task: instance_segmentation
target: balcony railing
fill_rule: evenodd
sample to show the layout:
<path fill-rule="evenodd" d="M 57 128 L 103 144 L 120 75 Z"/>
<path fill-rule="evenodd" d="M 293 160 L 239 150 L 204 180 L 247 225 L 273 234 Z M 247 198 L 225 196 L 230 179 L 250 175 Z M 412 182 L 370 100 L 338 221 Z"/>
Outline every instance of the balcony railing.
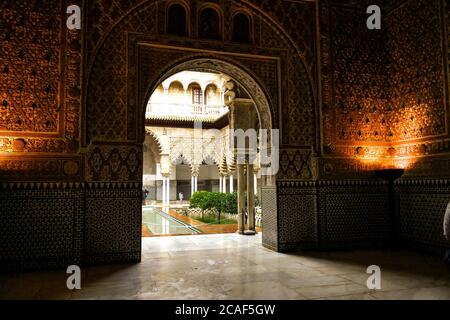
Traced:
<path fill-rule="evenodd" d="M 146 114 L 146 118 L 148 119 L 165 117 L 169 117 L 210 118 L 218 118 L 227 113 L 229 109 L 225 106 L 217 105 L 211 105 L 189 104 L 191 105 L 168 103 L 170 104 L 162 103 L 149 103 L 147 107 Z"/>

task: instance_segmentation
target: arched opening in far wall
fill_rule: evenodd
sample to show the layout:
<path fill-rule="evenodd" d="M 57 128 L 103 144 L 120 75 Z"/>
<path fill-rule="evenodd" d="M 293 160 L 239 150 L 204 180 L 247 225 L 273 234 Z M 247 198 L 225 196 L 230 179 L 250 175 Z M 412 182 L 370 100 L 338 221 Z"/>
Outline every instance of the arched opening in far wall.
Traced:
<path fill-rule="evenodd" d="M 145 199 L 143 210 L 143 235 L 155 236 L 173 234 L 230 233 L 250 229 L 258 232 L 262 231 L 261 187 L 273 183 L 275 175 L 266 175 L 267 168 L 261 166 L 261 161 L 256 157 L 254 161 L 247 159 L 243 165 L 237 162 L 237 151 L 230 146 L 230 138 L 233 129 L 254 130 L 256 139 L 263 128 L 270 131 L 272 117 L 268 101 L 265 94 L 255 79 L 243 70 L 227 62 L 208 59 L 199 59 L 177 65 L 162 76 L 149 90 L 145 112 L 145 131 L 147 136 L 156 137 L 161 147 L 156 166 L 157 170 L 152 182 L 144 178 L 143 190 L 148 190 L 147 183 L 156 187 L 156 199 Z M 227 203 L 223 209 L 213 208 L 204 210 L 195 202 L 202 192 L 208 193 L 208 197 L 218 197 Z M 144 155 L 144 174 L 150 162 Z M 179 88 L 176 92 L 170 89 L 175 82 Z M 144 150 L 148 150 L 147 144 L 149 139 L 145 138 Z M 158 226 L 158 219 L 165 227 Z"/>

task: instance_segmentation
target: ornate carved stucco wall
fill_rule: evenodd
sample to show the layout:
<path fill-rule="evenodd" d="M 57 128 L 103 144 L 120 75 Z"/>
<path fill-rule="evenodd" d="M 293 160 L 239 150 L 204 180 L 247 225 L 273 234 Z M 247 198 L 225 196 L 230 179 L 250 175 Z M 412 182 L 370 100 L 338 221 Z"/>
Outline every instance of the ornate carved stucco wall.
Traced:
<path fill-rule="evenodd" d="M 450 152 L 449 143 L 448 59 L 447 22 L 447 12 L 446 1 L 434 0 L 432 1 L 409 1 L 399 7 L 387 18 L 392 34 L 389 39 L 389 46 L 391 54 L 392 67 L 390 73 L 391 95 L 392 105 L 398 108 L 393 126 L 397 128 L 396 133 L 396 148 L 399 156 L 413 157 L 407 171 L 410 177 L 425 177 L 448 178 L 450 174 L 448 169 Z M 403 24 L 398 21 L 408 18 L 408 24 Z"/>
<path fill-rule="evenodd" d="M 403 179 L 397 183 L 396 189 L 399 205 L 399 219 L 401 226 L 401 238 L 404 244 L 412 248 L 417 248 L 436 253 L 440 255 L 446 243 L 442 235 L 442 223 L 446 205 L 450 200 L 449 180 L 450 172 L 449 125 L 448 76 L 448 9 L 447 1 L 434 0 L 432 1 L 409 1 L 399 7 L 389 18 L 389 23 L 393 32 L 390 38 L 394 75 L 392 80 L 393 92 L 393 99 L 408 115 L 407 135 L 402 137 L 397 147 L 399 154 L 413 155 L 414 161 Z M 419 119 L 412 118 L 415 114 L 419 114 Z M 401 20 L 408 21 L 402 25 Z"/>
<path fill-rule="evenodd" d="M 384 12 L 382 30 L 370 30 L 363 28 L 367 15 L 363 6 L 350 7 L 326 1 L 322 2 L 321 21 L 322 103 L 323 149 L 324 158 L 320 167 L 320 177 L 327 179 L 346 175 L 352 172 L 363 173 L 386 165 L 392 157 L 404 159 L 397 164 L 408 168 L 408 174 L 419 174 L 422 161 L 433 166 L 430 155 L 448 153 L 446 142 L 448 138 L 448 105 L 446 37 L 446 14 L 443 0 L 426 1 L 404 1 Z"/>
<path fill-rule="evenodd" d="M 61 267 L 81 262 L 83 249 L 84 165 L 83 157 L 79 153 L 79 133 L 81 105 L 82 43 L 82 32 L 66 28 L 65 14 L 69 1 L 50 0 L 46 1 L 0 1 L 0 174 L 0 270 L 11 270 Z M 69 3 L 83 6 L 82 1 L 74 0 Z"/>
<path fill-rule="evenodd" d="M 79 180 L 82 176 L 82 160 L 78 154 L 81 96 L 81 85 L 82 53 L 81 32 L 71 31 L 65 27 L 64 13 L 68 5 L 66 1 L 27 2 L 9 1 L 1 1 L 0 5 L 2 20 L 0 67 L 0 177 L 6 180 L 35 179 L 50 179 Z M 74 1 L 73 4 L 81 4 L 81 1 Z"/>
<path fill-rule="evenodd" d="M 400 219 L 403 228 L 402 238 L 406 245 L 427 248 L 439 248 L 443 243 L 441 225 L 444 205 L 450 198 L 443 183 L 432 179 L 447 179 L 450 172 L 448 168 L 448 127 L 447 14 L 445 1 L 404 0 L 388 2 L 383 8 L 382 30 L 370 30 L 357 26 L 366 24 L 365 2 L 337 1 L 322 1 L 321 6 L 321 49 L 322 125 L 323 131 L 322 156 L 319 160 L 319 176 L 321 180 L 330 180 L 335 187 L 327 189 L 329 193 L 340 192 L 342 180 L 353 179 L 362 180 L 365 185 L 374 183 L 374 169 L 393 166 L 401 166 L 407 169 L 403 181 L 398 183 L 396 190 Z M 381 193 L 362 192 L 355 194 L 351 191 L 335 206 L 341 206 L 340 222 L 349 227 L 356 216 L 372 218 L 385 210 L 386 195 Z M 323 198 L 319 197 L 319 216 L 328 215 Z M 371 203 L 372 213 L 358 207 L 357 203 Z M 369 230 L 360 230 L 358 238 L 362 240 Z M 430 198 L 433 187 L 439 196 Z M 355 234 L 359 227 L 354 226 L 349 234 Z M 324 248 L 328 245 L 326 239 L 321 239 Z M 322 235 L 327 232 L 322 223 L 321 228 Z M 378 197 L 378 201 L 372 201 L 374 196 Z M 371 224 L 375 231 L 377 224 Z M 350 235 L 348 241 L 354 241 Z"/>

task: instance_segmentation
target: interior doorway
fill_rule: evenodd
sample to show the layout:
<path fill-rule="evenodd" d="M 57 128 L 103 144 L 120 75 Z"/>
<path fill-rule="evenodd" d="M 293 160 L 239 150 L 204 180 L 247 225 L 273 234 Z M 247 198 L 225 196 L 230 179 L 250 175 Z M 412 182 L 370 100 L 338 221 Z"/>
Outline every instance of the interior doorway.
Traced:
<path fill-rule="evenodd" d="M 236 150 L 231 148 L 230 137 L 236 124 L 236 105 L 239 105 L 240 117 L 247 120 L 246 129 L 254 129 L 257 133 L 261 128 L 268 127 L 266 119 L 271 119 L 270 113 L 265 115 L 265 123 L 261 119 L 260 112 L 270 110 L 259 107 L 257 102 L 238 78 L 220 70 L 196 68 L 192 69 L 183 69 L 178 66 L 166 74 L 154 87 L 147 101 L 145 116 L 145 133 L 143 171 L 143 217 L 142 221 L 143 237 L 229 233 L 238 232 L 238 194 L 247 198 L 247 192 L 254 193 L 254 217 L 257 232 L 262 232 L 261 188 L 269 179 L 260 175 L 258 159 L 246 175 L 251 178 L 241 180 L 246 194 L 238 193 L 238 170 Z M 204 208 L 201 201 L 208 202 L 209 206 Z M 250 216 L 245 213 L 245 220 Z"/>

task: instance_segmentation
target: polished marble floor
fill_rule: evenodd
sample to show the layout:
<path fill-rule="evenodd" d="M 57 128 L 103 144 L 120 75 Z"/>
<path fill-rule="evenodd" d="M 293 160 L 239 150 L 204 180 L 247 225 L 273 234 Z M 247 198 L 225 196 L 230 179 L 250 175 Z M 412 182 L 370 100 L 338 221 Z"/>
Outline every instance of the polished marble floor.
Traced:
<path fill-rule="evenodd" d="M 151 238 L 143 238 L 143 254 L 142 263 L 82 268 L 82 290 L 70 291 L 66 288 L 67 275 L 64 270 L 58 271 L 0 275 L 0 299 L 450 299 L 450 276 L 441 260 L 432 257 L 409 252 L 357 251 L 313 253 L 280 254 L 261 247 L 261 234 L 251 237 L 234 234 L 225 235 L 206 235 Z M 368 265 L 378 265 L 381 269 L 381 290 L 369 290 L 366 285 L 369 276 L 366 272 Z"/>

